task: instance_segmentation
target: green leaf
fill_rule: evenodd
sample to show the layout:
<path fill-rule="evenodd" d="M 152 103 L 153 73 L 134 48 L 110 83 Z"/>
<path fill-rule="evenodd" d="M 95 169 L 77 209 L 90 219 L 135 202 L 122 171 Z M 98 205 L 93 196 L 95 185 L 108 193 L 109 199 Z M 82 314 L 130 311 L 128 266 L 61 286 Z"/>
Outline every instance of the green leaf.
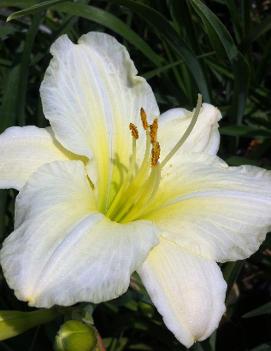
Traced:
<path fill-rule="evenodd" d="M 259 129 L 254 127 L 246 126 L 241 126 L 231 125 L 233 126 L 221 127 L 219 130 L 222 135 L 232 136 L 241 137 L 270 137 L 271 135 L 271 131 L 266 129 Z"/>
<path fill-rule="evenodd" d="M 34 0 L 1 0 L 0 3 L 0 8 L 10 7 L 14 7 L 23 8 L 32 6 L 37 2 Z"/>
<path fill-rule="evenodd" d="M 144 344 L 133 344 L 129 346 L 130 351 L 131 350 L 133 350 L 140 351 L 138 350 L 144 351 L 142 350 L 146 351 L 150 351 L 154 350 L 150 347 Z"/>
<path fill-rule="evenodd" d="M 25 125 L 25 104 L 27 88 L 28 74 L 31 53 L 35 38 L 38 31 L 39 25 L 42 18 L 40 14 L 36 14 L 33 19 L 33 21 L 26 35 L 22 54 L 15 58 L 16 63 L 10 70 L 4 85 L 4 92 L 2 100 L 2 104 L 0 110 L 0 132 L 1 132 L 10 126 L 18 123 L 21 125 Z"/>
<path fill-rule="evenodd" d="M 161 38 L 165 40 L 176 53 L 184 62 L 188 68 L 191 74 L 194 78 L 194 80 L 198 87 L 200 92 L 203 96 L 205 101 L 210 101 L 209 91 L 206 79 L 204 73 L 197 57 L 185 43 L 180 37 L 169 21 L 160 13 L 154 9 L 144 4 L 131 0 L 111 0 L 111 2 L 119 4 L 125 6 L 135 13 L 150 25 Z"/>
<path fill-rule="evenodd" d="M 179 61 L 176 61 L 167 65 L 159 67 L 159 68 L 152 70 L 141 75 L 147 80 L 153 78 L 153 77 L 162 74 L 160 73 L 164 73 L 170 69 L 171 69 L 181 64 L 183 64 L 183 61 L 181 60 L 177 60 Z"/>
<path fill-rule="evenodd" d="M 4 237 L 5 231 L 6 213 L 5 215 L 6 210 L 7 198 L 7 190 L 0 190 L 0 240 L 2 241 Z"/>
<path fill-rule="evenodd" d="M 152 62 L 158 67 L 163 61 L 161 57 L 155 53 L 147 43 L 127 25 L 122 21 L 115 16 L 110 13 L 106 11 L 96 7 L 83 4 L 75 3 L 64 3 L 66 4 L 61 4 L 54 7 L 55 9 L 71 15 L 78 16 L 85 18 L 96 23 L 100 24 L 109 29 L 120 35 L 133 45 L 140 51 Z"/>
<path fill-rule="evenodd" d="M 194 26 L 187 2 L 183 1 L 175 0 L 170 0 L 169 4 L 171 15 L 173 19 L 173 24 L 177 31 L 181 34 L 182 34 L 183 39 L 185 36 L 186 40 L 185 39 L 186 43 L 187 44 L 194 50 L 198 50 L 198 45 L 199 43 L 197 39 L 196 29 Z"/>
<path fill-rule="evenodd" d="M 237 279 L 243 267 L 244 263 L 244 261 L 238 261 L 234 262 L 230 262 L 226 263 L 223 267 L 223 275 L 228 285 L 228 290 L 229 292 L 231 288 L 234 283 Z"/>
<path fill-rule="evenodd" d="M 32 49 L 37 32 L 42 19 L 42 15 L 38 13 L 34 17 L 31 25 L 27 33 L 24 45 L 24 47 L 20 63 L 20 72 L 18 92 L 16 104 L 17 104 L 17 112 L 16 110 L 18 122 L 21 126 L 25 124 L 25 108 L 27 88 L 28 76 Z"/>
<path fill-rule="evenodd" d="M 241 27 L 242 25 L 240 17 L 240 11 L 238 11 L 238 9 L 237 2 L 234 0 L 228 0 L 223 3 L 228 7 L 228 9 L 230 14 L 234 32 L 238 42 L 239 44 L 241 37 L 240 38 L 241 33 Z"/>
<path fill-rule="evenodd" d="M 265 21 L 263 21 L 254 27 L 251 31 L 250 38 L 249 38 L 251 42 L 253 42 L 257 40 L 263 35 L 267 33 L 267 32 L 271 30 L 271 16 L 268 16 L 268 17 L 263 20 Z"/>
<path fill-rule="evenodd" d="M 248 351 L 271 351 L 271 345 L 269 344 L 262 344 L 258 346 Z"/>
<path fill-rule="evenodd" d="M 250 82 L 250 67 L 247 61 L 243 55 L 239 53 L 235 60 L 233 64 L 233 71 L 235 79 L 234 82 L 234 87 L 232 103 L 230 114 L 232 116 L 231 121 L 236 123 L 241 124 L 243 118 Z"/>
<path fill-rule="evenodd" d="M 68 0 L 48 0 L 34 5 L 25 9 L 12 13 L 9 17 L 8 15 L 7 22 L 8 22 L 12 20 L 17 19 L 23 16 L 29 15 L 34 13 L 42 11 L 56 4 L 67 1 Z"/>
<path fill-rule="evenodd" d="M 6 81 L 4 85 L 4 94 L 2 100 L 2 104 L 0 110 L 0 132 L 4 131 L 8 127 L 16 123 L 17 115 L 17 97 L 19 88 L 20 74 L 20 63 L 11 68 L 7 76 Z"/>
<path fill-rule="evenodd" d="M 10 311 L 0 311 L 0 340 L 4 340 L 13 337 L 22 333 L 36 326 L 47 323 L 53 320 L 59 316 L 60 312 L 53 310 L 38 310 L 32 312 Z"/>
<path fill-rule="evenodd" d="M 250 82 L 250 68 L 248 63 L 244 56 L 239 52 L 230 34 L 224 25 L 216 15 L 204 4 L 199 0 L 191 0 L 191 4 L 195 11 L 201 19 L 204 24 L 211 44 L 214 48 L 218 56 L 223 60 L 225 59 L 225 55 L 231 63 L 235 79 L 234 82 L 234 88 L 232 98 L 232 105 L 230 110 L 231 120 L 234 123 L 241 124 L 245 109 L 246 100 Z"/>
<path fill-rule="evenodd" d="M 231 156 L 226 159 L 226 162 L 231 166 L 249 165 L 255 165 L 255 166 L 259 165 L 259 161 L 254 159 L 249 159 L 245 157 L 235 156 Z"/>
<path fill-rule="evenodd" d="M 263 315 L 267 314 L 271 314 L 271 302 L 269 302 L 247 313 L 242 316 L 244 318 L 249 318 Z"/>
<path fill-rule="evenodd" d="M 232 63 L 237 55 L 238 51 L 230 34 L 226 28 L 216 15 L 204 4 L 199 0 L 191 0 L 190 2 L 195 11 L 199 16 L 202 20 L 205 25 L 208 32 L 209 37 L 217 52 L 217 53 L 221 53 L 221 47 L 223 47 L 228 58 Z M 223 53 L 221 57 L 224 57 Z"/>
<path fill-rule="evenodd" d="M 16 28 L 15 28 L 11 25 L 5 24 L 7 25 L 3 25 L 0 29 L 0 38 L 1 40 L 5 37 L 11 34 L 13 34 L 17 31 Z"/>

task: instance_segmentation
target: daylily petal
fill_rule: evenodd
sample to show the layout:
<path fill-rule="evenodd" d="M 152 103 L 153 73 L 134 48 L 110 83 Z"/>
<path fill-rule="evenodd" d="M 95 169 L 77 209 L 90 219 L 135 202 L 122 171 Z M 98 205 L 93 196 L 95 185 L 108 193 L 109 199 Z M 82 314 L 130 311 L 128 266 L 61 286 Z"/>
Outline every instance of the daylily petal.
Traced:
<path fill-rule="evenodd" d="M 34 126 L 27 126 L 25 127 L 13 127 L 9 128 L 0 135 L 0 189 L 13 188 L 20 190 L 34 171 L 43 164 L 57 160 L 64 160 L 71 159 L 75 157 L 72 153 L 66 150 L 56 141 L 50 128 L 38 128 Z"/>
<path fill-rule="evenodd" d="M 165 323 L 169 330 L 171 330 L 177 339 L 188 348 L 196 341 L 206 339 L 218 326 L 220 320 L 225 310 L 224 302 L 226 289 L 226 285 L 221 272 L 218 266 L 215 262 L 191 255 L 174 243 L 161 238 L 160 244 L 153 249 L 139 271 L 140 276 L 153 302 L 163 317 Z"/>
<path fill-rule="evenodd" d="M 218 122 L 222 117 L 220 112 L 214 105 L 203 103 L 198 119 L 194 128 L 184 144 L 182 146 L 180 151 L 191 152 L 205 152 L 212 155 L 216 154 L 218 150 L 220 141 L 220 136 L 218 130 Z M 161 147 L 161 161 L 175 145 L 184 133 L 188 126 L 191 120 L 192 112 L 182 108 L 175 108 L 169 110 L 161 115 L 159 119 L 159 140 Z M 178 154 L 181 158 L 181 153 Z"/>
<path fill-rule="evenodd" d="M 15 231 L 5 240 L 1 254 L 1 262 L 5 276 L 10 287 L 15 290 L 15 294 L 19 299 L 28 301 L 31 306 L 50 307 L 55 304 L 60 305 L 70 305 L 80 301 L 99 302 L 117 297 L 128 288 L 131 273 L 143 262 L 149 251 L 157 242 L 156 230 L 150 222 L 144 221 L 138 221 L 126 225 L 122 225 L 112 222 L 96 211 L 96 203 L 86 175 L 83 163 L 79 161 L 57 161 L 40 167 L 32 176 L 17 197 Z"/>
<path fill-rule="evenodd" d="M 108 201 L 110 183 L 114 183 L 116 177 L 119 177 L 120 168 L 127 167 L 131 153 L 131 138 L 129 128 L 129 121 L 138 125 L 140 118 L 140 108 L 143 107 L 151 118 L 159 113 L 155 98 L 150 87 L 144 79 L 136 75 L 137 71 L 126 49 L 111 36 L 103 33 L 90 32 L 79 39 L 78 44 L 72 43 L 66 35 L 61 36 L 51 47 L 52 59 L 41 86 L 41 95 L 45 117 L 49 120 L 58 139 L 65 147 L 76 153 L 90 158 L 94 156 L 97 172 L 94 176 L 92 167 L 91 177 L 95 176 L 94 182 L 98 181 L 99 195 L 100 201 Z"/>
<path fill-rule="evenodd" d="M 189 252 L 221 262 L 231 260 L 244 259 L 256 251 L 264 239 L 271 226 L 271 172 L 263 169 L 251 166 L 230 167 L 216 157 L 194 154 L 183 154 L 182 163 L 178 163 L 178 156 L 165 168 L 160 192 L 155 201 L 156 210 L 150 208 L 151 213 L 145 217 L 154 221 L 164 233 L 164 236 L 175 242 Z"/>

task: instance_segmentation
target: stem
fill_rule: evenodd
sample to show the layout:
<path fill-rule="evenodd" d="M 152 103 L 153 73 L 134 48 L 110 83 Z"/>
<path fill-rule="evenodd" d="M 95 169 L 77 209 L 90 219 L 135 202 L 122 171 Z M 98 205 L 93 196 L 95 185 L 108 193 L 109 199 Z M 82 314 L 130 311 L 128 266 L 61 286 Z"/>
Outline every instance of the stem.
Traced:
<path fill-rule="evenodd" d="M 97 351 L 106 351 L 106 349 L 103 343 L 103 341 L 99 333 L 98 332 L 97 330 L 97 344 L 98 348 L 97 346 Z"/>

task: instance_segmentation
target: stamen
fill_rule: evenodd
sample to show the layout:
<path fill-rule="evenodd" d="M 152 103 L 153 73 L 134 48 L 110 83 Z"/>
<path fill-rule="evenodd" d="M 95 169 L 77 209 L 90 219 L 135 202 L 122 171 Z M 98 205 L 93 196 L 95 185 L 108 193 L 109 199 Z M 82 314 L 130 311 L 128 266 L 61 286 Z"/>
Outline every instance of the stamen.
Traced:
<path fill-rule="evenodd" d="M 127 214 L 121 218 L 122 221 L 128 223 L 126 222 L 132 221 L 140 217 L 146 210 L 148 208 L 151 201 L 155 196 L 159 187 L 160 182 L 161 178 L 161 169 L 159 164 L 158 163 L 157 167 L 152 168 L 152 170 L 149 176 L 144 185 L 141 189 L 142 191 L 137 195 L 139 195 L 134 203 L 137 206 L 133 206 Z"/>
<path fill-rule="evenodd" d="M 158 163 L 158 161 L 160 157 L 160 146 L 159 142 L 155 142 L 153 145 L 151 152 L 152 156 L 151 159 L 151 163 L 152 167 L 155 167 Z"/>
<path fill-rule="evenodd" d="M 163 161 L 161 163 L 161 167 L 164 167 L 165 165 L 174 155 L 184 143 L 187 139 L 191 133 L 197 121 L 198 115 L 199 115 L 202 103 L 202 95 L 200 94 L 198 94 L 197 104 L 192 116 L 190 123 L 182 137 L 180 139 L 174 147 L 167 155 Z"/>
<path fill-rule="evenodd" d="M 158 120 L 156 117 L 153 122 L 151 126 L 150 124 L 150 133 L 151 143 L 154 144 L 157 142 L 157 138 L 158 124 Z"/>
<path fill-rule="evenodd" d="M 135 124 L 131 123 L 129 125 L 132 137 L 132 153 L 129 166 L 128 171 L 118 191 L 106 212 L 106 216 L 114 221 L 123 223 L 129 220 L 134 220 L 140 216 L 143 210 L 145 211 L 154 197 L 159 186 L 161 175 L 161 169 L 159 164 L 160 152 L 160 145 L 157 140 L 158 124 L 158 120 L 154 119 L 151 125 L 148 125 L 147 116 L 143 108 L 141 108 L 140 113 L 143 129 L 144 127 L 146 141 L 145 150 L 142 161 L 137 167 L 137 140 L 139 136 L 138 130 Z"/>
<path fill-rule="evenodd" d="M 147 130 L 149 126 L 147 120 L 147 116 L 145 110 L 144 111 L 143 107 L 141 107 L 140 112 L 141 119 L 142 123 L 144 129 Z"/>
<path fill-rule="evenodd" d="M 140 166 L 136 170 L 136 140 L 133 136 L 132 152 L 132 156 L 130 168 L 127 175 L 126 181 L 122 185 L 120 189 L 111 204 L 106 214 L 110 219 L 114 218 L 115 221 L 118 221 L 129 208 L 133 203 L 134 197 L 137 196 L 137 192 L 143 185 L 145 181 L 148 176 L 147 175 L 150 169 L 150 157 L 151 147 L 150 136 L 148 128 L 146 130 L 146 143 L 144 156 Z M 130 197 L 125 196 L 125 194 L 131 194 Z"/>
<path fill-rule="evenodd" d="M 132 123 L 130 123 L 129 126 L 129 128 L 131 132 L 131 134 L 134 139 L 138 139 L 139 137 L 139 135 L 137 127 Z"/>

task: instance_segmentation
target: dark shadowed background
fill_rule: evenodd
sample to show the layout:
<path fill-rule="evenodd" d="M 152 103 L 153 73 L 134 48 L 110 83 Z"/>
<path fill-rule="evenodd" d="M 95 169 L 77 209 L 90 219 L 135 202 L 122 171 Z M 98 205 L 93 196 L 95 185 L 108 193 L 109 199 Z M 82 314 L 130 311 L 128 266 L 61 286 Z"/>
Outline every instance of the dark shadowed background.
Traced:
<path fill-rule="evenodd" d="M 251 164 L 271 169 L 271 0 L 218 0 L 210 1 L 188 0 L 159 0 L 65 1 L 0 0 L 0 132 L 13 125 L 25 125 L 34 124 L 42 127 L 48 125 L 43 115 L 39 94 L 39 87 L 50 58 L 49 49 L 52 43 L 59 35 L 66 33 L 75 41 L 84 33 L 94 30 L 110 33 L 126 45 L 139 71 L 150 83 L 157 97 L 161 111 L 177 106 L 193 109 L 198 91 L 202 94 L 205 102 L 210 102 L 221 109 L 223 116 L 220 130 L 222 137 L 219 155 L 231 165 Z M 246 261 L 223 264 L 222 269 L 228 284 L 227 309 L 219 328 L 208 340 L 193 347 L 194 351 L 271 351 L 271 236 L 268 237 L 258 252 Z M 103 338 L 108 351 L 134 350 L 175 351 L 184 349 L 166 328 L 136 276 L 134 276 L 128 293 L 116 300 L 96 306 L 93 315 L 96 326 Z M 0 351 L 50 351 L 56 333 L 62 321 L 61 317 L 52 323 L 39 327 L 13 339 L 0 342 Z M 0 242 L 12 231 L 15 191 L 0 191 Z M 17 301 L 1 275 L 0 286 L 0 310 L 30 310 L 25 304 Z M 7 17 L 14 13 L 10 21 L 6 22 Z"/>

